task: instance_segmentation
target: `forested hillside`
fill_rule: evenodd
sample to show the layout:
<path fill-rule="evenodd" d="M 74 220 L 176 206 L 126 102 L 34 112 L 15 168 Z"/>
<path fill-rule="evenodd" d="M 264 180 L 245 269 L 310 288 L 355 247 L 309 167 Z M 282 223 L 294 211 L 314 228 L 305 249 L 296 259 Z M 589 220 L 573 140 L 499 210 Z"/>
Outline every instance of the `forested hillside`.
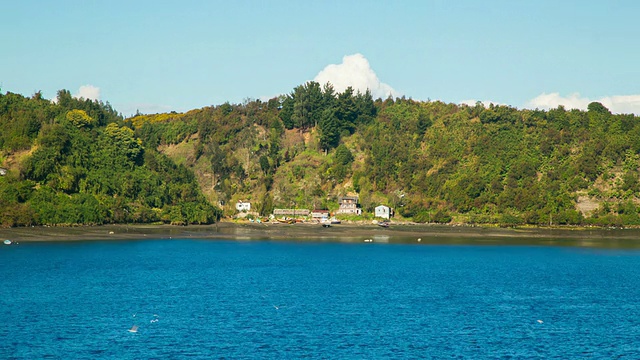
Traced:
<path fill-rule="evenodd" d="M 42 98 L 38 92 L 30 98 L 10 93 L 0 94 L 0 165 L 7 173 L 0 177 L 0 226 L 97 224 L 133 222 L 161 222 L 177 224 L 198 223 L 210 223 L 220 216 L 220 210 L 212 206 L 205 200 L 191 171 L 183 166 L 179 166 L 152 147 L 145 146 L 129 127 L 125 126 L 122 118 L 109 104 L 73 98 L 68 91 L 59 91 L 56 104 Z"/>
<path fill-rule="evenodd" d="M 207 198 L 214 203 L 223 201 L 227 215 L 234 215 L 233 205 L 238 199 L 249 200 L 262 215 L 269 214 L 274 207 L 324 208 L 336 210 L 339 195 L 358 194 L 364 211 L 370 214 L 375 206 L 383 204 L 396 208 L 396 218 L 422 222 L 453 222 L 514 225 L 521 224 L 547 225 L 551 224 L 640 225 L 638 214 L 640 123 L 635 115 L 613 115 L 599 103 L 590 103 L 588 111 L 553 109 L 549 111 L 516 109 L 508 106 L 456 105 L 433 101 L 422 102 L 404 98 L 372 100 L 370 93 L 361 94 L 349 89 L 337 94 L 331 86 L 309 82 L 294 89 L 290 94 L 264 102 L 257 100 L 205 108 L 182 114 L 143 115 L 126 120 L 141 139 L 194 171 Z"/>
<path fill-rule="evenodd" d="M 108 104 L 72 98 L 68 92 L 61 91 L 56 105 L 36 95 L 28 98 L 13 94 L 0 95 L 0 166 L 10 169 L 8 175 L 0 178 L 2 225 L 132 222 L 208 223 L 220 215 L 211 204 L 222 206 L 227 217 L 235 214 L 234 203 L 246 199 L 260 215 L 268 215 L 274 207 L 336 210 L 339 195 L 358 195 L 366 220 L 380 203 L 395 208 L 397 220 L 515 225 L 640 225 L 639 209 L 640 123 L 635 115 L 614 115 L 599 103 L 591 103 L 586 111 L 559 109 L 546 110 L 520 110 L 506 106 L 459 105 L 402 98 L 377 99 L 350 89 L 338 94 L 331 86 L 310 82 L 295 88 L 291 93 L 268 101 L 248 100 L 241 104 L 227 103 L 186 112 L 142 115 L 123 120 Z"/>

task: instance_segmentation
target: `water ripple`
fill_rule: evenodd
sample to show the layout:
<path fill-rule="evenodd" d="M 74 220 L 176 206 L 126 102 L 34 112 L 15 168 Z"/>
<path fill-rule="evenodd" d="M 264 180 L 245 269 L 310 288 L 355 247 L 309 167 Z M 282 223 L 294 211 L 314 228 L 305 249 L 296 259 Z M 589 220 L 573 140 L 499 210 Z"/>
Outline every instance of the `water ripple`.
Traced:
<path fill-rule="evenodd" d="M 31 244 L 0 252 L 0 338 L 0 358 L 14 359 L 155 358 L 327 358 L 545 358 L 640 358 L 640 312 L 636 304 L 640 294 L 640 256 L 637 252 L 577 251 L 549 247 L 433 246 L 363 246 L 334 243 L 312 244 L 260 242 L 181 241 L 100 243 Z M 137 324 L 137 334 L 127 331 Z"/>

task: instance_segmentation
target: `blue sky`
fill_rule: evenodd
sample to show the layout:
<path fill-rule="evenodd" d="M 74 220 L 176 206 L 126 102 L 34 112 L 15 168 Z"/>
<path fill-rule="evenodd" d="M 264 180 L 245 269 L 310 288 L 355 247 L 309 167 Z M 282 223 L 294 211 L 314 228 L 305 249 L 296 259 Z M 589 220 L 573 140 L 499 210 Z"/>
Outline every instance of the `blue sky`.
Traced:
<path fill-rule="evenodd" d="M 29 96 L 39 89 L 49 99 L 61 88 L 77 95 L 108 101 L 126 115 L 136 112 L 184 111 L 225 102 L 241 102 L 246 98 L 265 98 L 290 92 L 296 85 L 315 79 L 378 89 L 375 93 L 459 103 L 479 100 L 516 106 L 548 108 L 563 104 L 569 107 L 585 108 L 589 101 L 599 100 L 615 112 L 640 112 L 640 2 L 626 1 L 319 1 L 66 1 L 22 1 L 3 2 L 0 12 L 0 89 Z"/>

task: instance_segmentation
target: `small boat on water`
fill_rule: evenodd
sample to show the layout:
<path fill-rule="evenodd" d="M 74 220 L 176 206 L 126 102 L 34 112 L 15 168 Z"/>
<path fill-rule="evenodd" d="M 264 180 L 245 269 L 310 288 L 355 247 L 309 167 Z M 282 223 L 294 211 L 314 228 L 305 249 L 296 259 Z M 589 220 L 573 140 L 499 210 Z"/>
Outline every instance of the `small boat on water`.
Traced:
<path fill-rule="evenodd" d="M 323 222 L 322 225 L 323 227 L 327 228 L 331 227 L 331 223 L 327 222 Z"/>
<path fill-rule="evenodd" d="M 330 220 L 330 224 L 341 224 L 341 220 L 339 220 L 334 217 L 335 218 L 331 218 Z"/>
<path fill-rule="evenodd" d="M 12 241 L 8 239 L 7 239 L 3 241 L 3 244 L 6 245 L 11 245 L 12 243 Z"/>
<path fill-rule="evenodd" d="M 131 333 L 137 333 L 138 329 L 138 326 L 137 325 L 133 325 L 128 331 Z"/>
<path fill-rule="evenodd" d="M 296 222 L 295 219 L 292 219 L 286 218 L 284 219 L 277 219 L 276 218 L 277 222 L 285 224 L 294 224 Z"/>
<path fill-rule="evenodd" d="M 378 226 L 385 228 L 388 228 L 390 226 L 389 222 L 383 221 L 385 222 L 378 222 Z"/>

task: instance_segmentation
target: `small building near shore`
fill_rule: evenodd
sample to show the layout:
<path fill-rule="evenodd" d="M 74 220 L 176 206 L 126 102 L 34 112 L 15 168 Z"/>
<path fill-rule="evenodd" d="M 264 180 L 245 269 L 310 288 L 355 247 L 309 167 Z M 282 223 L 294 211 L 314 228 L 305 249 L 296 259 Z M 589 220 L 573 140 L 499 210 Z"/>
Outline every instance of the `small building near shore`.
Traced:
<path fill-rule="evenodd" d="M 313 210 L 311 213 L 312 220 L 321 222 L 323 221 L 327 221 L 329 218 L 329 211 L 327 210 Z"/>
<path fill-rule="evenodd" d="M 380 205 L 376 207 L 375 207 L 374 211 L 375 217 L 381 218 L 388 219 L 392 216 L 392 209 L 389 207 L 384 205 Z"/>
<path fill-rule="evenodd" d="M 251 210 L 251 205 L 249 201 L 245 202 L 241 200 L 239 200 L 236 204 L 236 210 L 240 211 L 241 212 L 247 212 Z"/>
<path fill-rule="evenodd" d="M 300 216 L 307 216 L 310 214 L 310 210 L 306 209 L 274 209 L 273 214 L 273 215 L 278 216 L 290 215 L 295 217 Z"/>
<path fill-rule="evenodd" d="M 360 207 L 358 207 L 358 196 L 342 196 L 344 197 L 339 197 L 338 201 L 339 203 L 339 207 L 335 214 L 361 215 L 362 211 Z"/>

